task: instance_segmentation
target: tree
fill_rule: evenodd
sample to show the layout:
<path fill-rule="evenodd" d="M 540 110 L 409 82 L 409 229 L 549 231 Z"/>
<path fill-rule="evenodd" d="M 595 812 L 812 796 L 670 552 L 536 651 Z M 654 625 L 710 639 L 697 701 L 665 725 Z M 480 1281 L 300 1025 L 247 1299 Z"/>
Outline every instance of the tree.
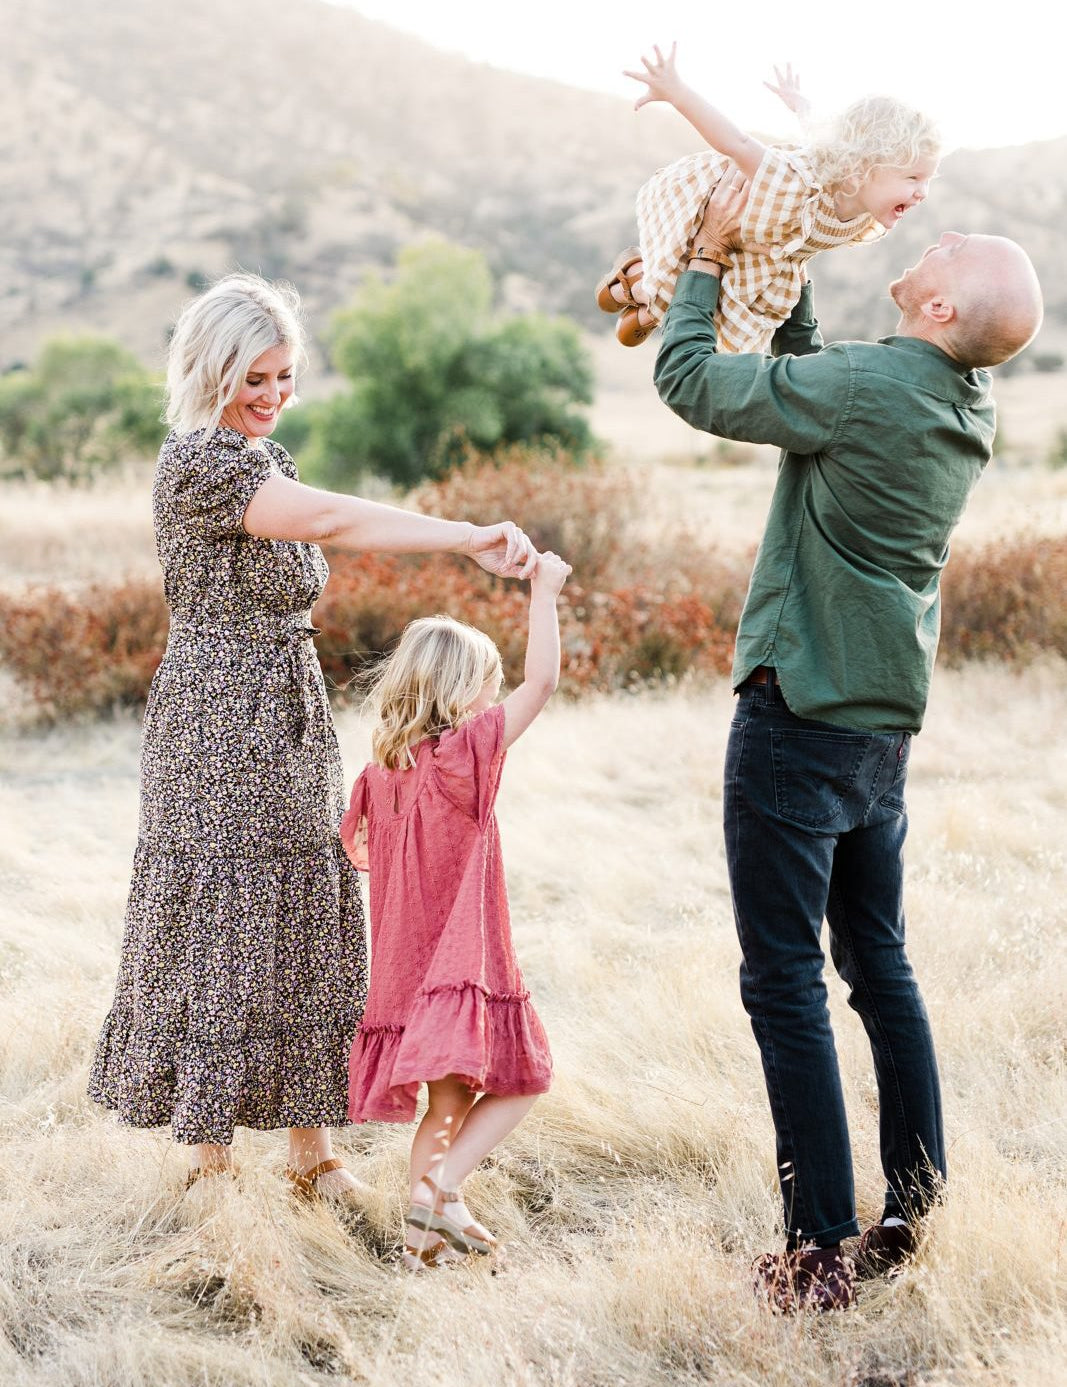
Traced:
<path fill-rule="evenodd" d="M 318 406 L 311 425 L 307 460 L 312 474 L 326 483 L 340 484 L 369 471 L 404 485 L 444 473 L 470 444 L 487 451 L 509 443 L 557 440 L 580 456 L 593 442 L 588 424 L 573 408 L 592 401 L 592 369 L 574 324 L 542 316 L 495 318 L 492 311 L 493 285 L 483 254 L 436 240 L 402 250 L 393 280 L 369 277 L 353 305 L 335 316 L 331 336 L 333 362 L 352 382 L 351 389 Z"/>
<path fill-rule="evenodd" d="M 109 338 L 55 338 L 46 344 L 32 369 L 12 372 L 0 379 L 0 447 L 7 471 L 20 471 L 46 479 L 83 476 L 126 459 L 154 453 L 164 433 L 160 418 L 160 386 L 131 353 Z"/>

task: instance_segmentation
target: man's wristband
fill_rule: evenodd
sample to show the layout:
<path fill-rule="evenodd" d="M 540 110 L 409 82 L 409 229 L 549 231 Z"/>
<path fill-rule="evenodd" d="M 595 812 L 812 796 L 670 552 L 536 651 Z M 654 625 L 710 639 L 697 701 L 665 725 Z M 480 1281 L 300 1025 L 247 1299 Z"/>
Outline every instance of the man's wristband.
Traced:
<path fill-rule="evenodd" d="M 731 268 L 730 262 L 711 255 L 704 246 L 697 246 L 692 251 L 689 259 L 717 265 L 724 272 Z"/>

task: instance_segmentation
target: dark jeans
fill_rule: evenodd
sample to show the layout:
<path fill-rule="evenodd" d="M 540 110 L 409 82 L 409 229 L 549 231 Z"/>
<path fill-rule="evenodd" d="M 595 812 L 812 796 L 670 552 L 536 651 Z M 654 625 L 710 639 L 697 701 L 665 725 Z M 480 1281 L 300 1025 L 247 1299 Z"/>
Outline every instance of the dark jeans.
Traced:
<path fill-rule="evenodd" d="M 737 929 L 742 950 L 741 995 L 760 1049 L 775 1129 L 788 1247 L 811 1243 L 827 1246 L 858 1232 L 848 1128 L 823 976 L 822 921 L 828 921 L 831 956 L 870 1039 L 879 1095 L 881 1159 L 887 1186 L 884 1214 L 912 1220 L 922 1214 L 935 1197 L 946 1172 L 939 1080 L 928 1018 L 905 952 L 902 853 L 907 824 L 904 793 L 910 737 L 842 728 L 794 717 L 773 685 L 742 687 L 727 749 L 724 804 L 726 847 Z"/>

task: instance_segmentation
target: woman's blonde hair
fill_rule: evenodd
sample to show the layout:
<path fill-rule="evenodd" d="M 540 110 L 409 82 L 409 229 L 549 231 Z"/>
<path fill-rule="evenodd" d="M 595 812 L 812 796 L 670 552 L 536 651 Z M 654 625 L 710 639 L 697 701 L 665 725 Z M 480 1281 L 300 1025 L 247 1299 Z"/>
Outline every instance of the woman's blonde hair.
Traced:
<path fill-rule="evenodd" d="M 921 158 L 939 156 L 942 144 L 940 134 L 929 117 L 893 98 L 882 96 L 866 96 L 854 102 L 839 115 L 811 131 L 806 144 L 819 184 L 829 190 L 838 190 L 850 183 L 858 185 L 878 168 L 907 168 Z"/>
<path fill-rule="evenodd" d="M 402 769 L 416 764 L 412 749 L 421 741 L 463 723 L 486 682 L 502 675 L 500 654 L 492 640 L 478 629 L 443 614 L 414 620 L 405 627 L 397 647 L 374 672 L 367 700 L 378 718 L 372 736 L 373 761 L 387 769 Z"/>
<path fill-rule="evenodd" d="M 270 282 L 254 274 L 240 273 L 225 276 L 185 305 L 176 323 L 168 350 L 165 418 L 181 435 L 203 427 L 213 433 L 227 404 L 235 399 L 253 362 L 270 349 L 283 345 L 293 351 L 294 372 L 305 364 L 306 355 L 299 296 L 291 284 Z"/>

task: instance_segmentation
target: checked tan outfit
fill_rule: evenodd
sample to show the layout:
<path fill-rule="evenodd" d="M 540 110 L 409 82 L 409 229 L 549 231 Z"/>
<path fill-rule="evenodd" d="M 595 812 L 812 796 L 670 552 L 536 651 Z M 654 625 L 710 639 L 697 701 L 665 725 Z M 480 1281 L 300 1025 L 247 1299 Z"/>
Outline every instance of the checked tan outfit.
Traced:
<path fill-rule="evenodd" d="M 820 251 L 879 239 L 885 229 L 867 213 L 842 223 L 835 214 L 833 196 L 818 185 L 811 160 L 805 149 L 769 146 L 752 181 L 742 222 L 744 244 L 762 249 L 740 251 L 723 277 L 716 318 L 719 351 L 768 354 L 774 332 L 788 317 L 802 290 L 802 263 Z M 659 170 L 639 189 L 636 206 L 644 285 L 653 317 L 659 322 L 666 312 L 708 198 L 731 162 L 725 155 L 709 150 L 677 160 Z"/>

